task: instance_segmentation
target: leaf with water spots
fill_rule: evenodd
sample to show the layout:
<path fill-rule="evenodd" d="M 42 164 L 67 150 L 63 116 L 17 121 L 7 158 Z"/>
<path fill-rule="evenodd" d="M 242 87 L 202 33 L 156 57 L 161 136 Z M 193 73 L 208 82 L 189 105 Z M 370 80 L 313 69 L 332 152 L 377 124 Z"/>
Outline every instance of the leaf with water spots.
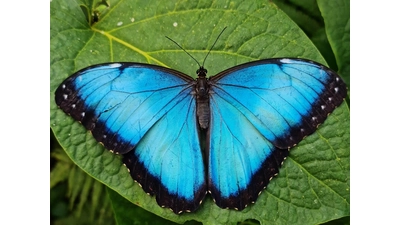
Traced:
<path fill-rule="evenodd" d="M 218 208 L 208 195 L 198 211 L 177 216 L 169 210 L 159 207 L 154 198 L 147 195 L 131 178 L 121 161 L 121 157 L 107 151 L 78 123 L 58 109 L 54 101 L 54 91 L 64 79 L 78 70 L 91 65 L 107 62 L 128 61 L 155 64 L 172 68 L 194 76 L 197 69 L 197 64 L 165 36 L 171 37 L 198 60 L 202 61 L 216 38 L 224 27 L 228 27 L 210 54 L 205 65 L 211 75 L 241 63 L 273 57 L 298 57 L 311 59 L 324 64 L 324 60 L 312 43 L 294 23 L 272 3 L 268 1 L 156 1 L 109 1 L 110 5 L 99 17 L 99 21 L 90 25 L 88 18 L 77 3 L 65 0 L 52 0 L 51 8 L 51 127 L 60 143 L 72 160 L 86 172 L 131 202 L 155 214 L 175 222 L 182 223 L 189 220 L 196 220 L 208 224 L 231 224 L 253 218 L 263 224 L 271 223 L 284 224 L 314 224 L 321 223 L 349 215 L 349 110 L 346 103 L 342 104 L 313 135 L 309 136 L 290 152 L 278 175 L 261 194 L 256 203 L 242 211 L 227 210 Z M 91 9 L 94 3 L 85 7 Z M 118 209 L 117 216 L 122 212 Z"/>

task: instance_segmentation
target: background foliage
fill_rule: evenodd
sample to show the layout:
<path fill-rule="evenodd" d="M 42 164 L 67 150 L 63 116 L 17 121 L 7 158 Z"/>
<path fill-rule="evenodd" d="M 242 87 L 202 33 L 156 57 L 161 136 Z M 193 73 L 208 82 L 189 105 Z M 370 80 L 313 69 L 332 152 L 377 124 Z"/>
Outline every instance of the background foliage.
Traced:
<path fill-rule="evenodd" d="M 349 110 L 347 104 L 342 104 L 317 131 L 294 148 L 277 176 L 259 198 L 257 203 L 240 212 L 219 209 L 208 196 L 198 212 L 178 216 L 158 206 L 153 198 L 146 195 L 139 186 L 134 183 L 121 163 L 120 157 L 105 151 L 82 126 L 58 110 L 54 102 L 54 91 L 65 78 L 80 69 L 90 65 L 104 62 L 131 61 L 162 65 L 193 75 L 197 67 L 196 63 L 163 36 L 167 35 L 177 41 L 200 62 L 223 27 L 228 27 L 205 63 L 210 75 L 238 64 L 263 58 L 280 57 L 302 57 L 325 63 L 337 71 L 349 85 L 350 50 L 349 43 L 349 1 L 303 1 L 215 1 L 211 3 L 207 1 L 140 1 L 52 0 L 51 5 L 51 127 L 56 137 L 51 136 L 51 219 L 53 224 L 136 224 L 196 223 L 200 221 L 206 224 L 258 224 L 318 224 L 322 223 L 339 224 L 349 223 L 350 178 L 349 173 Z M 57 138 L 65 150 L 58 145 Z"/>

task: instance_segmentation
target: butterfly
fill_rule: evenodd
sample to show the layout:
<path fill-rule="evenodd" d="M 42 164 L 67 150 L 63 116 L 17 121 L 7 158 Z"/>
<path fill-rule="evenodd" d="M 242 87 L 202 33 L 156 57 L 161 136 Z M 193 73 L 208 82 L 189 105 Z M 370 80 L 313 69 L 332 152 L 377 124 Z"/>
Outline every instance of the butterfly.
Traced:
<path fill-rule="evenodd" d="M 55 102 L 63 111 L 82 124 L 86 129 L 91 131 L 94 138 L 109 150 L 117 154 L 122 154 L 123 160 L 133 179 L 138 182 L 145 192 L 156 197 L 156 201 L 160 206 L 169 208 L 176 214 L 195 211 L 209 192 L 218 207 L 241 210 L 255 201 L 261 192 L 278 172 L 280 167 L 292 148 L 308 135 L 312 134 L 334 109 L 342 103 L 347 93 L 346 84 L 334 71 L 319 63 L 305 59 L 291 58 L 272 58 L 241 64 L 207 78 L 207 70 L 199 64 L 197 79 L 175 70 L 155 65 L 129 62 L 99 64 L 82 69 L 63 81 L 55 92 Z"/>

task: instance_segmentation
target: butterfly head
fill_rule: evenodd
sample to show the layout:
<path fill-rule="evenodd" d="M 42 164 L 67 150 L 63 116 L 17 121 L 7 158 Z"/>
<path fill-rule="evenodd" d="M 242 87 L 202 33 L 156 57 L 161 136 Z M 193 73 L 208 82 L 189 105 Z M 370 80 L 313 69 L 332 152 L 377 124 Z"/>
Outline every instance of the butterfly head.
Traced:
<path fill-rule="evenodd" d="M 199 66 L 201 67 L 196 71 L 196 73 L 198 76 L 199 77 L 206 77 L 208 70 L 207 72 L 207 68 L 206 70 L 203 66 Z"/>
<path fill-rule="evenodd" d="M 201 99 L 208 99 L 208 95 L 209 87 L 206 76 L 207 74 L 207 70 L 202 66 L 200 66 L 198 70 L 196 72 L 198 76 L 196 84 L 196 89 L 197 97 Z"/>

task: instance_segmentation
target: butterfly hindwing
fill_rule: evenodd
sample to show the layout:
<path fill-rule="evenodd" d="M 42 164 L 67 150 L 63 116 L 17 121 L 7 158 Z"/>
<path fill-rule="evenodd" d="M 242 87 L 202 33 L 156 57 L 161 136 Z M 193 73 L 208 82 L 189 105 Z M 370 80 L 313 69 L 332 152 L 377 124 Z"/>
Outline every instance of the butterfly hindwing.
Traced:
<path fill-rule="evenodd" d="M 180 213 L 186 211 L 193 211 L 198 208 L 207 191 L 205 176 L 205 170 L 196 126 L 195 101 L 189 90 L 186 90 L 183 94 L 188 95 L 181 100 L 156 123 L 140 141 L 134 151 L 130 152 L 124 156 L 124 162 L 130 170 L 132 177 L 140 183 L 146 192 L 156 195 L 157 202 L 161 206 L 170 208 L 176 213 Z"/>
<path fill-rule="evenodd" d="M 284 159 L 288 154 L 288 149 L 300 142 L 307 135 L 313 133 L 326 118 L 343 100 L 347 92 L 345 84 L 336 74 L 329 69 L 317 63 L 299 59 L 268 59 L 249 63 L 231 68 L 215 76 L 210 78 L 210 100 L 211 112 L 210 135 L 208 184 L 214 199 L 220 207 L 243 209 L 248 204 L 255 201 L 259 193 L 277 172 Z"/>
<path fill-rule="evenodd" d="M 91 131 L 96 140 L 104 144 L 106 148 L 116 153 L 123 154 L 123 160 L 133 177 L 143 188 L 148 193 L 156 196 L 158 203 L 162 206 L 170 208 L 176 213 L 195 210 L 199 205 L 206 194 L 205 171 L 196 124 L 195 107 L 195 95 L 193 95 L 193 79 L 176 71 L 161 67 L 135 63 L 116 63 L 92 66 L 79 71 L 64 81 L 56 91 L 56 104 L 75 119 L 81 122 L 87 129 Z"/>
<path fill-rule="evenodd" d="M 288 150 L 276 150 L 272 143 L 262 136 L 249 120 L 236 108 L 228 101 L 215 94 L 210 100 L 210 105 L 212 109 L 210 128 L 209 168 L 208 179 L 210 192 L 217 205 L 222 208 L 234 208 L 240 210 L 244 209 L 248 204 L 255 201 L 259 193 L 268 183 L 270 178 L 274 176 L 278 171 L 280 164 L 287 155 Z"/>

